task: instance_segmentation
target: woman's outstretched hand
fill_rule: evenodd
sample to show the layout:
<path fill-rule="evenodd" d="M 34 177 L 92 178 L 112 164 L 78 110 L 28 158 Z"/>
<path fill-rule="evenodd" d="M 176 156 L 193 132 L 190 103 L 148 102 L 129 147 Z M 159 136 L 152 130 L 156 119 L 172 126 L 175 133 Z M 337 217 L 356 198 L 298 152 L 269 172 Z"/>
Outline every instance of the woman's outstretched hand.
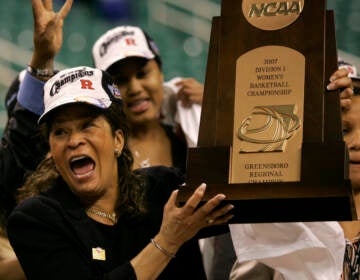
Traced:
<path fill-rule="evenodd" d="M 329 80 L 330 82 L 327 86 L 328 91 L 329 90 L 333 90 L 342 89 L 340 93 L 340 104 L 342 109 L 345 110 L 349 108 L 351 103 L 351 98 L 353 95 L 353 87 L 351 78 L 348 76 L 349 74 L 348 70 L 344 68 L 340 68 L 332 74 Z"/>
<path fill-rule="evenodd" d="M 73 0 L 66 0 L 58 13 L 53 10 L 53 0 L 32 0 L 32 6 L 34 25 L 34 33 L 33 37 L 34 43 L 34 52 L 32 60 L 30 64 L 34 67 L 39 68 L 49 68 L 48 61 L 52 61 L 61 48 L 63 41 L 63 23 L 65 18 L 69 12 L 73 3 Z"/>
<path fill-rule="evenodd" d="M 178 93 L 178 99 L 181 100 L 183 105 L 185 106 L 189 106 L 192 104 L 202 104 L 204 89 L 204 85 L 195 79 L 193 78 L 183 78 L 178 82 L 176 84 L 180 89 Z"/>
<path fill-rule="evenodd" d="M 198 187 L 182 208 L 176 205 L 178 190 L 174 191 L 173 192 L 170 197 L 164 208 L 163 220 L 159 234 L 157 236 L 157 240 L 168 250 L 175 253 L 180 247 L 184 243 L 193 237 L 203 228 L 210 226 L 224 224 L 227 222 L 234 216 L 228 212 L 233 209 L 233 205 L 229 204 L 221 207 L 218 207 L 225 198 L 225 194 L 217 194 L 200 207 L 199 205 L 204 196 L 206 188 L 206 184 L 203 183 Z"/>

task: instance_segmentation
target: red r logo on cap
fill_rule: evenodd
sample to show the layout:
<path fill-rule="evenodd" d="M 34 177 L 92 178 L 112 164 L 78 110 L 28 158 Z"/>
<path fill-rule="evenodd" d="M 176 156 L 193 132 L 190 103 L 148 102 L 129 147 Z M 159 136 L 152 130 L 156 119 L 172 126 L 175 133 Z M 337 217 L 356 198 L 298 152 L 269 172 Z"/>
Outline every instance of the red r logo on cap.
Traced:
<path fill-rule="evenodd" d="M 92 86 L 92 82 L 89 80 L 84 79 L 80 79 L 81 84 L 81 88 L 84 89 L 90 89 L 94 90 L 94 88 Z"/>
<path fill-rule="evenodd" d="M 132 38 L 125 38 L 125 41 L 127 45 L 134 45 L 135 47 L 136 44 L 135 40 Z"/>

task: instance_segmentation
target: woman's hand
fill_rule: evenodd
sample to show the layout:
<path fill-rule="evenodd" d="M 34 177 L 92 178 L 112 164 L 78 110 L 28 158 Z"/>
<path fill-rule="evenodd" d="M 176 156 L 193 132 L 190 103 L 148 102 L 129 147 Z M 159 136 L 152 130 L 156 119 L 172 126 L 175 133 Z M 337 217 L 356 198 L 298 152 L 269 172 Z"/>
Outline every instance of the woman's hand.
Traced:
<path fill-rule="evenodd" d="M 189 106 L 194 103 L 198 104 L 202 104 L 204 89 L 204 85 L 192 78 L 184 78 L 180 81 L 175 84 L 180 87 L 180 89 L 178 93 L 178 99 L 181 100 L 183 105 L 185 106 Z"/>
<path fill-rule="evenodd" d="M 234 216 L 227 213 L 234 207 L 229 204 L 218 209 L 219 204 L 225 199 L 225 195 L 221 194 L 216 195 L 199 208 L 199 204 L 203 199 L 206 187 L 206 184 L 201 184 L 194 192 L 183 207 L 176 207 L 176 200 L 178 192 L 174 190 L 164 208 L 162 225 L 159 232 L 143 250 L 135 257 L 130 261 L 136 273 L 137 279 L 156 279 L 173 257 L 175 257 L 177 251 L 184 243 L 196 235 L 200 229 L 213 225 L 219 225 L 227 222 Z"/>
<path fill-rule="evenodd" d="M 351 103 L 351 98 L 353 95 L 353 87 L 351 78 L 348 76 L 349 72 L 346 68 L 340 68 L 340 69 L 336 71 L 332 74 L 330 78 L 330 82 L 327 86 L 328 91 L 329 90 L 333 90 L 342 89 L 341 93 L 340 94 L 340 104 L 342 109 L 344 110 L 348 109 Z"/>
<path fill-rule="evenodd" d="M 30 65 L 35 68 L 42 69 L 52 69 L 54 58 L 61 48 L 63 41 L 63 22 L 70 10 L 74 0 L 67 0 L 57 14 L 53 9 L 53 0 L 32 0 L 32 8 L 34 20 L 34 34 L 33 38 L 34 42 L 34 53 Z"/>
<path fill-rule="evenodd" d="M 164 208 L 163 220 L 159 234 L 156 237 L 157 242 L 159 243 L 170 252 L 175 253 L 181 245 L 196 235 L 200 229 L 210 226 L 223 224 L 227 222 L 234 216 L 228 213 L 234 206 L 230 204 L 217 208 L 219 205 L 225 198 L 225 194 L 217 194 L 200 207 L 198 207 L 204 196 L 206 184 L 201 184 L 194 192 L 183 207 L 176 207 L 176 200 L 178 191 L 173 192 Z"/>

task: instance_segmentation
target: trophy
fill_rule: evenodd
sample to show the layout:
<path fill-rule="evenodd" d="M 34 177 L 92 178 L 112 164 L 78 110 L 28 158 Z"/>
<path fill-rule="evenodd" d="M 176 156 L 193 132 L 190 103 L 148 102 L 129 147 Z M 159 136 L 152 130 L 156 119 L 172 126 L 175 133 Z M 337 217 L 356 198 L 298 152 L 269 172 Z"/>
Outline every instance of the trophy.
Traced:
<path fill-rule="evenodd" d="M 337 57 L 333 11 L 327 11 L 325 1 L 233 0 L 222 0 L 220 16 L 213 18 L 209 47 L 201 121 L 197 147 L 187 149 L 186 185 L 179 189 L 178 204 L 183 204 L 199 184 L 204 182 L 208 185 L 204 201 L 218 193 L 225 193 L 227 202 L 235 204 L 233 223 L 280 222 L 341 220 L 357 219 L 348 172 L 348 153 L 342 135 L 339 92 L 325 92 L 328 79 L 337 68 Z"/>

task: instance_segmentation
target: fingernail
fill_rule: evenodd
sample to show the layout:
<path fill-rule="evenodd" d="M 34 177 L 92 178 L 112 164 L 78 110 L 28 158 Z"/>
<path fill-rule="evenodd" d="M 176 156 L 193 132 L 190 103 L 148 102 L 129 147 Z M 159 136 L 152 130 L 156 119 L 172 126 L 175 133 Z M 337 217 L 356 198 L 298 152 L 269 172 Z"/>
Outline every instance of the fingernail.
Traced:
<path fill-rule="evenodd" d="M 331 76 L 329 80 L 331 81 L 329 82 L 332 82 L 336 80 L 336 76 Z"/>
<path fill-rule="evenodd" d="M 334 89 L 334 85 L 335 84 L 331 83 L 327 85 L 327 90 L 331 90 Z"/>
<path fill-rule="evenodd" d="M 207 185 L 204 183 L 203 183 L 199 186 L 198 190 L 201 192 L 205 192 Z"/>
<path fill-rule="evenodd" d="M 233 209 L 234 207 L 235 206 L 231 204 L 227 206 L 227 210 L 229 210 L 229 211 Z"/>
<path fill-rule="evenodd" d="M 227 197 L 223 194 L 219 194 L 218 196 L 218 200 L 220 200 L 220 201 L 225 199 Z"/>

